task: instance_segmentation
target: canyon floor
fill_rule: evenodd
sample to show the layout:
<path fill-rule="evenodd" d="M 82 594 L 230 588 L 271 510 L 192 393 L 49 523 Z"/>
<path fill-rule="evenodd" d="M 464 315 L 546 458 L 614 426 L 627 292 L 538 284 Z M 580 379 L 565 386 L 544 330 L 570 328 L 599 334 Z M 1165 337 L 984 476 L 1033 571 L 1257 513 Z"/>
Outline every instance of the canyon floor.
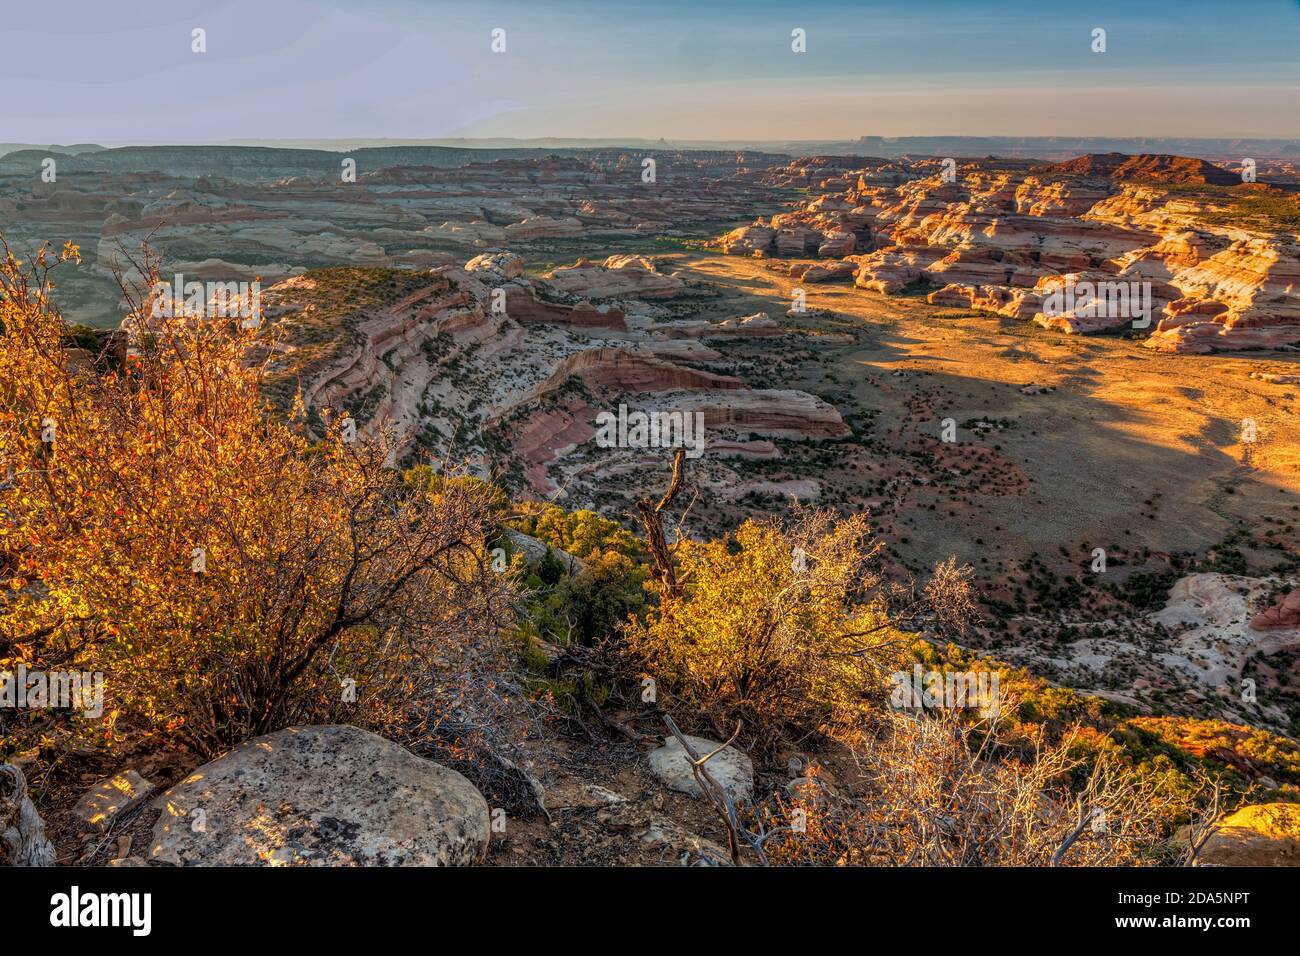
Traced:
<path fill-rule="evenodd" d="M 1300 389 L 1249 377 L 1252 372 L 1294 369 L 1290 354 L 1174 355 L 1150 351 L 1135 338 L 1069 336 L 1001 316 L 936 307 L 917 297 L 886 296 L 847 285 L 806 285 L 806 313 L 787 317 L 790 326 L 815 333 L 852 335 L 856 340 L 798 364 L 755 350 L 749 359 L 783 376 L 783 384 L 826 397 L 851 421 L 866 421 L 867 448 L 844 444 L 805 472 L 815 472 L 822 502 L 866 510 L 902 566 L 918 575 L 950 554 L 975 567 L 983 596 L 998 603 L 1004 619 L 984 637 L 995 653 L 1068 683 L 1132 703 L 1140 701 L 1150 663 L 1160 660 L 1168 637 L 1146 641 L 1147 615 L 1111 594 L 1185 559 L 1245 575 L 1266 575 L 1296 551 L 1300 509 Z M 724 294 L 714 305 L 727 314 L 781 313 L 801 284 L 756 259 L 720 255 L 676 256 L 677 274 L 716 285 Z M 1207 710 L 1195 680 L 1178 691 L 1183 706 Z M 889 475 L 889 483 L 862 495 L 862 474 Z M 955 443 L 940 442 L 943 419 L 957 424 Z M 1106 571 L 1092 574 L 1097 547 L 1106 550 Z M 1255 442 L 1242 441 L 1245 421 L 1255 423 Z M 1286 653 L 1276 663 L 1284 673 L 1294 665 Z M 1286 706 L 1271 721 L 1286 726 Z"/>
<path fill-rule="evenodd" d="M 860 341 L 824 352 L 822 359 L 789 369 L 788 386 L 851 401 L 854 410 L 873 413 L 872 432 L 901 452 L 918 438 L 938 438 L 944 417 L 958 422 L 957 443 L 997 448 L 1005 465 L 1022 470 L 1032 486 L 1023 496 L 982 489 L 978 508 L 915 488 L 904 524 L 913 539 L 903 552 L 928 563 L 950 552 L 970 561 L 1070 550 L 1081 560 L 1097 545 L 1167 552 L 1209 550 L 1239 522 L 1255 525 L 1262 516 L 1281 515 L 1300 503 L 1300 390 L 1249 378 L 1250 372 L 1295 361 L 1288 356 L 1236 355 L 1179 356 L 1150 352 L 1129 338 L 1069 336 L 1030 327 L 1011 319 L 932 306 L 922 301 L 839 285 L 807 285 L 807 314 L 787 319 L 794 328 L 855 335 Z M 747 257 L 672 256 L 678 274 L 714 283 L 725 293 L 713 306 L 725 314 L 781 313 L 800 284 Z M 1257 441 L 1251 446 L 1241 440 L 1243 419 L 1256 421 Z M 994 423 L 990 430 L 960 427 L 971 420 Z M 945 511 L 929 512 L 927 506 L 941 497 Z M 1035 385 L 1053 390 L 1027 395 L 1021 389 Z M 966 505 L 955 519 L 946 512 L 955 504 Z"/>

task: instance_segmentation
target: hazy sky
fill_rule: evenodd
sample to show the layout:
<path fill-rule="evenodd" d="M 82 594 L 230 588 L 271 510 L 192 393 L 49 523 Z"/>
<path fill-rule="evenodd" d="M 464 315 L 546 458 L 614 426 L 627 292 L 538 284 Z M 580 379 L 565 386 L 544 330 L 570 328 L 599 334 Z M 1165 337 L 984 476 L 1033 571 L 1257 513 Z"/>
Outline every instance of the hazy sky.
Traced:
<path fill-rule="evenodd" d="M 953 134 L 1300 137 L 1300 4 L 1295 0 L 1064 2 L 1058 0 L 857 2 L 690 0 L 528 0 L 524 2 L 399 0 L 62 0 L 5 17 L 5 53 L 0 59 L 5 105 L 0 140 L 37 143 L 195 142 L 247 138 L 530 136 L 738 139 L 848 139 L 863 135 Z M 206 29 L 207 53 L 191 52 L 191 30 Z M 806 30 L 807 53 L 791 52 L 792 29 Z M 1092 53 L 1092 30 L 1106 29 L 1106 53 Z M 493 28 L 505 29 L 506 52 L 489 50 Z"/>

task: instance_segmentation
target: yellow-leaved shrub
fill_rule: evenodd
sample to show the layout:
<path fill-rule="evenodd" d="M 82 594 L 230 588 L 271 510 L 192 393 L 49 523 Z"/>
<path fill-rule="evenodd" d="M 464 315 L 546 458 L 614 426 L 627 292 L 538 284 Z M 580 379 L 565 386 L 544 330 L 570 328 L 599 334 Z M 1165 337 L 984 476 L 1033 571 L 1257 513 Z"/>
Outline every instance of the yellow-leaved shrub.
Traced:
<path fill-rule="evenodd" d="M 679 598 L 661 592 L 658 606 L 628 629 L 628 641 L 672 692 L 711 716 L 720 730 L 734 729 L 734 720 L 743 719 L 754 729 L 797 725 L 804 728 L 828 728 L 857 722 L 865 710 L 882 701 L 889 673 L 896 669 L 903 642 L 889 619 L 871 563 L 876 550 L 864 515 L 839 520 L 827 512 L 810 511 L 788 525 L 774 519 L 746 521 L 732 537 L 705 542 L 682 541 L 676 550 L 677 578 L 684 586 Z"/>

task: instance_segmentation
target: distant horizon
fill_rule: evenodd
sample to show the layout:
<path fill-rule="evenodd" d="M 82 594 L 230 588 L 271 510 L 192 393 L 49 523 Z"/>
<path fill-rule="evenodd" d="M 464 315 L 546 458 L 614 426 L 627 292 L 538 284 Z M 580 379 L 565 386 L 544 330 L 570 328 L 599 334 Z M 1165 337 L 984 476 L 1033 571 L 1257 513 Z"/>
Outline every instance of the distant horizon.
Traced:
<path fill-rule="evenodd" d="M 1300 136 L 1253 136 L 1070 134 L 1051 133 L 1027 135 L 1003 133 L 964 134 L 958 133 L 922 133 L 781 139 L 745 138 L 708 138 L 661 136 L 565 136 L 561 135 L 410 137 L 363 136 L 291 137 L 234 137 L 226 139 L 91 140 L 85 139 L 51 142 L 18 140 L 1 143 L 5 147 L 36 148 L 75 148 L 96 147 L 104 149 L 163 147 L 235 147 L 291 149 L 304 148 L 335 152 L 350 149 L 420 146 L 437 147 L 492 148 L 492 144 L 518 144 L 522 149 L 534 144 L 578 144 L 573 148 L 585 148 L 580 144 L 591 144 L 590 149 L 621 145 L 652 145 L 660 143 L 682 147 L 753 148 L 759 146 L 840 145 L 942 140 L 1007 141 L 1041 144 L 1080 142 L 1114 143 L 1227 143 L 1244 141 L 1277 144 L 1300 144 Z"/>
<path fill-rule="evenodd" d="M 844 130 L 875 129 L 886 135 L 963 135 L 1038 136 L 1043 129 L 1071 128 L 1076 136 L 1292 139 L 1300 136 L 1300 4 L 1293 0 L 1245 0 L 1229 5 L 1201 0 L 1150 0 L 1138 9 L 1122 0 L 1098 0 L 1086 6 L 1007 0 L 991 11 L 965 0 L 880 0 L 869 5 L 840 0 L 793 4 L 776 0 L 662 0 L 650 5 L 553 0 L 544 5 L 513 0 L 470 6 L 437 0 L 133 0 L 130 18 L 94 0 L 66 0 L 56 16 L 11 24 L 0 74 L 9 95 L 6 136 L 20 142 L 208 145 L 229 140 L 636 138 L 705 141 L 812 142 L 855 138 Z"/>

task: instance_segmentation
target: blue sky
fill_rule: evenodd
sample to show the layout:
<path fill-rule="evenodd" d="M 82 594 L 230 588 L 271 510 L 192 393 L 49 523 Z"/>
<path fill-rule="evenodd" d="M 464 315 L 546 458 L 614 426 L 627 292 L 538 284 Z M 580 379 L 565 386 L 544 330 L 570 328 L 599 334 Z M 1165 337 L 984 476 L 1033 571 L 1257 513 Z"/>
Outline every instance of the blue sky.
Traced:
<path fill-rule="evenodd" d="M 40 16 L 7 17 L 6 55 L 0 62 L 8 115 L 0 140 L 30 142 L 196 142 L 246 138 L 549 136 L 788 140 L 910 134 L 1300 136 L 1300 4 L 1293 0 L 1106 2 L 912 0 L 908 2 L 855 2 L 530 0 L 526 2 L 394 0 L 63 0 Z M 191 52 L 191 29 L 207 30 L 207 53 Z M 790 31 L 806 30 L 807 53 L 791 53 Z M 491 53 L 490 32 L 506 30 L 506 53 Z M 1091 52 L 1091 31 L 1106 29 L 1107 52 Z"/>

